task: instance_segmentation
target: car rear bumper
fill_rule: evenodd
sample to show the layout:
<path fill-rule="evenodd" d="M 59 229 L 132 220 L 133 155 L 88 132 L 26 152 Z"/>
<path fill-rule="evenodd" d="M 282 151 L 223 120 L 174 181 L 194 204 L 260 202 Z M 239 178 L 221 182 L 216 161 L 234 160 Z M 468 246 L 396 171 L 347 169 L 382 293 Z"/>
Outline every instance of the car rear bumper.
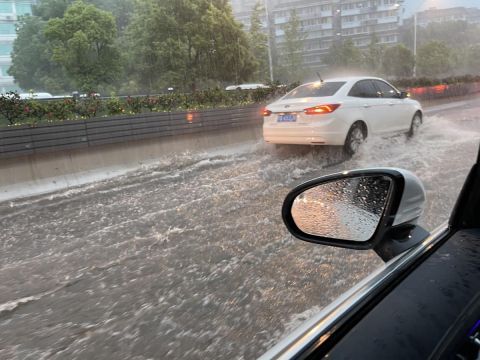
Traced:
<path fill-rule="evenodd" d="M 280 144 L 320 145 L 344 145 L 345 140 L 347 135 L 346 131 L 333 131 L 327 127 L 313 124 L 306 124 L 291 126 L 282 124 L 274 123 L 269 124 L 265 123 L 263 127 L 263 136 L 265 141 L 269 143 Z"/>

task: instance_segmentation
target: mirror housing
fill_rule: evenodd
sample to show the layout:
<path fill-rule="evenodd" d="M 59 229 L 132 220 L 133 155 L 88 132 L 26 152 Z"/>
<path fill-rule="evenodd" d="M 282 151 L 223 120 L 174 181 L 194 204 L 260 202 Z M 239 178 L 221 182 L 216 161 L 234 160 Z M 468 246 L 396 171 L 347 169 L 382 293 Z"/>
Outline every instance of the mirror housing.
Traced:
<path fill-rule="evenodd" d="M 285 199 L 282 210 L 283 221 L 290 233 L 299 239 L 317 244 L 360 250 L 375 250 L 383 260 L 387 261 L 422 241 L 430 234 L 416 224 L 422 213 L 425 201 L 425 191 L 422 183 L 414 174 L 406 170 L 393 168 L 372 169 L 349 171 L 318 178 L 307 182 L 297 187 L 290 192 Z M 385 205 L 377 227 L 372 236 L 366 241 L 352 241 L 348 239 L 342 239 L 310 234 L 303 231 L 298 227 L 292 214 L 292 209 L 296 199 L 307 191 L 329 183 L 340 182 L 346 179 L 354 179 L 363 177 L 384 177 L 390 179 L 391 183 Z M 315 214 L 307 214 L 311 217 L 315 217 Z"/>
<path fill-rule="evenodd" d="M 409 98 L 410 96 L 409 92 L 405 91 L 401 91 L 399 95 L 399 98 L 402 99 Z"/>

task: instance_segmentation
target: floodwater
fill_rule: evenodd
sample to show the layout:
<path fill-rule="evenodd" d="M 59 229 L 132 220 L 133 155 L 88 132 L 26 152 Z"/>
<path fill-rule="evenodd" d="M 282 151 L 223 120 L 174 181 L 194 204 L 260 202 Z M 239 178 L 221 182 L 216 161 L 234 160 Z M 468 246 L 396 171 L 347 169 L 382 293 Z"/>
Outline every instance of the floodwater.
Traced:
<path fill-rule="evenodd" d="M 261 143 L 226 154 L 190 154 L 159 160 L 158 164 L 121 177 L 51 194 L 0 203 L 0 359 L 171 359 L 256 358 L 296 326 L 382 264 L 374 252 L 361 252 L 325 247 L 294 240 L 284 228 L 280 215 L 282 201 L 287 192 L 298 183 L 323 174 L 363 167 L 390 166 L 405 168 L 416 173 L 425 184 L 428 198 L 422 224 L 431 230 L 447 219 L 466 175 L 475 159 L 480 136 L 479 101 L 473 101 L 468 106 L 429 116 L 417 137 L 408 141 L 403 135 L 387 139 L 371 139 L 353 159 L 342 161 L 342 154 L 335 148 L 283 148 L 277 151 Z"/>

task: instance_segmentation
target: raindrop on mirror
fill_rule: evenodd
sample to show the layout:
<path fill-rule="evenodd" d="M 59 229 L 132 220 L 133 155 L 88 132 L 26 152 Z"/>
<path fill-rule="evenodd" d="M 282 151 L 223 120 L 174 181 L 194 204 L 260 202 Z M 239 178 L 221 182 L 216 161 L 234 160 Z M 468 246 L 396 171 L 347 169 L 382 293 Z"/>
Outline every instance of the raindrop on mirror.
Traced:
<path fill-rule="evenodd" d="M 364 242 L 370 240 L 375 233 L 385 209 L 390 192 L 392 183 L 391 179 L 385 176 L 363 176 L 332 181 L 316 186 L 298 195 L 293 204 L 291 212 L 297 227 L 306 234 L 342 240 Z"/>

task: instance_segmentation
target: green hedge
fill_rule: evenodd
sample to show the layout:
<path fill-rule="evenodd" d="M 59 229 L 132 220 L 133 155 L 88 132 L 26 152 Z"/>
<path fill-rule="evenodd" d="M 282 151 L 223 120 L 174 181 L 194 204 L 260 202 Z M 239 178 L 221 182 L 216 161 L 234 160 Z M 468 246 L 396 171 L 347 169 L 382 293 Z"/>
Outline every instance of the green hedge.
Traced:
<path fill-rule="evenodd" d="M 136 114 L 146 112 L 163 112 L 206 109 L 246 105 L 256 103 L 265 103 L 284 94 L 299 85 L 293 84 L 286 87 L 277 85 L 267 88 L 248 91 L 225 91 L 217 88 L 189 93 L 173 93 L 151 96 L 129 97 L 114 97 L 102 99 L 94 96 L 83 98 L 76 100 L 72 98 L 53 100 L 21 100 L 18 94 L 14 92 L 0 95 L 0 125 L 35 124 L 39 123 L 83 119 L 95 117 L 105 117 L 124 114 Z M 456 84 L 480 82 L 480 76 L 469 76 L 451 77 L 442 79 L 420 78 L 412 78 L 391 80 L 393 84 L 401 89 L 430 86 L 442 84 Z"/>
<path fill-rule="evenodd" d="M 225 91 L 218 88 L 200 91 L 191 94 L 177 93 L 172 93 L 153 96 L 127 97 L 114 97 L 102 99 L 94 96 L 78 99 L 69 98 L 54 100 L 36 100 L 32 99 L 22 100 L 17 93 L 11 92 L 0 96 L 0 124 L 6 125 L 29 124 L 81 119 L 86 119 L 94 117 L 105 117 L 126 114 L 136 114 L 146 112 L 163 112 L 206 109 L 236 106 L 267 102 L 284 94 L 291 89 L 297 86 L 297 83 L 287 87 L 274 86 L 267 88 L 248 91 Z"/>

